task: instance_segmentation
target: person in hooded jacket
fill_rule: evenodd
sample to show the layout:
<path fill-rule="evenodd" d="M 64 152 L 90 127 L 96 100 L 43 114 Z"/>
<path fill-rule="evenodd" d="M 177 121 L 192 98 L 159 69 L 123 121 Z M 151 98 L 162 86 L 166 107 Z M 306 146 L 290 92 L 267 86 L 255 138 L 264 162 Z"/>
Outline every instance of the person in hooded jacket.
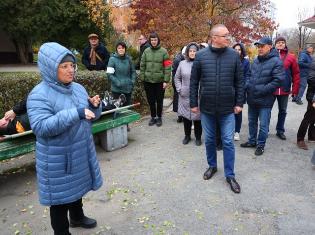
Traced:
<path fill-rule="evenodd" d="M 247 142 L 241 144 L 240 146 L 246 148 L 256 148 L 255 153 L 258 156 L 263 154 L 268 134 L 272 108 L 275 98 L 273 94 L 278 86 L 279 88 L 285 76 L 282 62 L 279 57 L 279 53 L 272 46 L 272 40 L 268 37 L 262 37 L 259 41 L 254 44 L 258 47 L 258 56 L 254 61 L 251 67 L 251 75 L 245 86 L 247 94 L 248 112 L 249 138 Z M 259 132 L 257 138 L 258 121 L 259 119 Z"/>
<path fill-rule="evenodd" d="M 149 122 L 149 126 L 153 126 L 155 123 L 159 128 L 162 124 L 162 117 L 163 103 L 164 95 L 167 84 L 170 80 L 171 76 L 171 67 L 172 63 L 169 57 L 167 50 L 160 45 L 160 39 L 157 33 L 154 32 L 150 34 L 149 39 L 150 47 L 146 49 L 143 53 L 141 60 L 140 67 L 140 78 L 143 83 L 149 105 L 150 106 L 151 118 Z"/>
<path fill-rule="evenodd" d="M 111 91 L 114 99 L 118 99 L 121 94 L 124 94 L 126 97 L 126 101 L 124 105 L 131 105 L 131 97 L 133 89 L 135 84 L 136 78 L 136 71 L 131 59 L 126 53 L 127 45 L 123 42 L 118 42 L 116 45 L 116 52 L 110 57 L 107 69 L 108 78 L 111 82 Z"/>
<path fill-rule="evenodd" d="M 68 210 L 70 218 L 70 227 L 94 228 L 97 224 L 96 220 L 86 217 L 83 211 L 82 197 L 91 190 L 98 190 L 103 183 L 91 130 L 92 121 L 100 117 L 101 111 L 100 96 L 89 97 L 84 87 L 73 81 L 76 68 L 76 60 L 71 51 L 57 43 L 51 42 L 43 44 L 40 48 L 38 58 L 38 64 L 42 80 L 30 93 L 27 100 L 27 111 L 33 132 L 36 136 L 36 167 L 38 186 L 39 200 L 42 205 L 50 207 L 51 224 L 55 235 L 70 235 L 69 229 Z"/>
<path fill-rule="evenodd" d="M 291 85 L 292 87 L 292 95 L 293 101 L 298 94 L 299 91 L 300 77 L 299 67 L 297 61 L 297 60 L 293 54 L 289 53 L 288 49 L 286 45 L 286 39 L 283 37 L 278 37 L 275 41 L 275 49 L 278 50 L 281 61 L 282 60 L 285 72 L 285 76 L 282 82 L 280 87 L 278 87 L 274 93 L 278 102 L 278 108 L 279 110 L 278 115 L 278 119 L 276 129 L 276 136 L 282 140 L 286 140 L 285 131 L 284 125 L 287 112 L 288 99 L 291 92 Z"/>
<path fill-rule="evenodd" d="M 248 79 L 249 81 L 250 75 L 250 63 L 248 59 L 246 57 L 246 51 L 243 44 L 241 43 L 236 43 L 233 47 L 233 49 L 237 51 L 239 53 L 241 61 L 243 71 L 243 75 L 244 83 L 245 84 Z M 242 121 L 242 112 L 235 114 L 235 128 L 234 139 L 235 141 L 239 141 L 240 140 L 240 136 L 239 134 L 241 129 Z M 244 94 L 244 103 L 246 103 L 246 99 Z"/>
<path fill-rule="evenodd" d="M 186 59 L 180 62 L 176 72 L 174 80 L 177 91 L 179 95 L 178 114 L 183 117 L 184 129 L 185 136 L 182 142 L 185 145 L 189 143 L 191 139 L 191 131 L 192 123 L 194 123 L 195 143 L 197 146 L 201 146 L 201 140 L 202 130 L 200 116 L 200 112 L 196 113 L 192 113 L 190 107 L 190 83 L 191 71 L 193 63 L 196 53 L 199 49 L 198 44 L 196 43 L 191 43 L 186 46 L 185 57 Z"/>

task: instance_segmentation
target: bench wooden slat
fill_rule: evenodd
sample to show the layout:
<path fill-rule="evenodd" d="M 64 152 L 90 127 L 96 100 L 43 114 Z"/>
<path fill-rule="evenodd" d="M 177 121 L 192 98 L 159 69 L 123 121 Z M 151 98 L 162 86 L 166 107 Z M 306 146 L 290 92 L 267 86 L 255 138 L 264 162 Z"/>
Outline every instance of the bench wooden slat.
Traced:
<path fill-rule="evenodd" d="M 1 142 L 0 143 L 0 161 L 15 157 L 31 152 L 35 150 L 35 144 L 36 138 L 32 133 L 27 135 L 23 136 L 13 139 Z M 94 134 L 113 128 L 130 123 L 136 121 L 140 119 L 140 114 L 134 111 L 130 110 L 124 110 L 117 113 L 117 117 L 113 120 L 113 114 L 105 115 L 103 116 L 92 124 L 92 133 Z"/>

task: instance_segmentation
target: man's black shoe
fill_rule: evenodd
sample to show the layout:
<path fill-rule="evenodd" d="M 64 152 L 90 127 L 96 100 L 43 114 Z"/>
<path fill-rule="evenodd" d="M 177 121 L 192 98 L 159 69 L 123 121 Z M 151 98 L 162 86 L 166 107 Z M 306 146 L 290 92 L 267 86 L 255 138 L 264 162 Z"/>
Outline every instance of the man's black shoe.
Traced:
<path fill-rule="evenodd" d="M 190 136 L 185 136 L 185 137 L 182 142 L 185 146 L 186 145 L 190 142 L 191 138 Z"/>
<path fill-rule="evenodd" d="M 226 181 L 229 183 L 231 190 L 235 193 L 240 193 L 241 191 L 240 185 L 239 185 L 235 179 L 236 178 L 229 177 L 225 179 L 227 180 Z"/>
<path fill-rule="evenodd" d="M 209 180 L 217 171 L 217 167 L 209 167 L 204 174 L 203 177 L 204 180 Z"/>
<path fill-rule="evenodd" d="M 76 227 L 89 228 L 93 228 L 97 226 L 97 224 L 96 220 L 89 218 L 85 216 L 81 219 L 82 220 L 77 221 L 70 219 L 70 227 Z"/>
<path fill-rule="evenodd" d="M 152 117 L 149 122 L 148 124 L 149 126 L 153 126 L 156 122 L 156 119 Z"/>
<path fill-rule="evenodd" d="M 156 120 L 156 124 L 158 127 L 162 126 L 162 118 L 160 117 L 159 116 Z"/>
<path fill-rule="evenodd" d="M 255 155 L 258 156 L 262 155 L 264 152 L 264 147 L 260 146 L 258 146 L 255 151 Z"/>
<path fill-rule="evenodd" d="M 200 139 L 196 139 L 195 143 L 197 147 L 198 146 L 201 146 L 202 142 Z"/>
<path fill-rule="evenodd" d="M 286 135 L 285 137 L 284 133 L 277 133 L 276 136 L 280 138 L 282 140 L 286 140 Z"/>
<path fill-rule="evenodd" d="M 246 142 L 241 144 L 240 143 L 240 147 L 247 148 L 255 148 L 256 146 L 256 144 L 248 143 L 250 142 Z"/>

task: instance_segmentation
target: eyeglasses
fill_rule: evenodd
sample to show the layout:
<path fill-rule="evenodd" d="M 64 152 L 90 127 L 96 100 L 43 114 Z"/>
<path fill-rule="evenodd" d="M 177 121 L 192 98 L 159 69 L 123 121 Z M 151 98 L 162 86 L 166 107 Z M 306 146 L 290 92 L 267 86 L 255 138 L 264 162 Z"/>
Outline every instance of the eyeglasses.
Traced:
<path fill-rule="evenodd" d="M 228 40 L 232 38 L 233 37 L 229 34 L 225 35 L 214 35 L 212 36 L 222 37 Z"/>
<path fill-rule="evenodd" d="M 76 72 L 78 68 L 77 65 L 78 64 L 62 64 L 58 66 L 60 68 L 64 70 L 66 70 L 70 68 L 70 69 L 75 71 Z"/>

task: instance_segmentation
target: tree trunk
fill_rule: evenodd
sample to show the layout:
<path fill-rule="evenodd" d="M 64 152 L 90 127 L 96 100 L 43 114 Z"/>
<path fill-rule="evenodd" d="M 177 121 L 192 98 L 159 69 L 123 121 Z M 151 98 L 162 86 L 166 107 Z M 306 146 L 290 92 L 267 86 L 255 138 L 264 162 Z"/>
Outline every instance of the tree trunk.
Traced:
<path fill-rule="evenodd" d="M 30 45 L 28 41 L 21 42 L 16 40 L 13 40 L 16 50 L 18 58 L 21 64 L 25 64 L 29 63 L 29 51 Z"/>

